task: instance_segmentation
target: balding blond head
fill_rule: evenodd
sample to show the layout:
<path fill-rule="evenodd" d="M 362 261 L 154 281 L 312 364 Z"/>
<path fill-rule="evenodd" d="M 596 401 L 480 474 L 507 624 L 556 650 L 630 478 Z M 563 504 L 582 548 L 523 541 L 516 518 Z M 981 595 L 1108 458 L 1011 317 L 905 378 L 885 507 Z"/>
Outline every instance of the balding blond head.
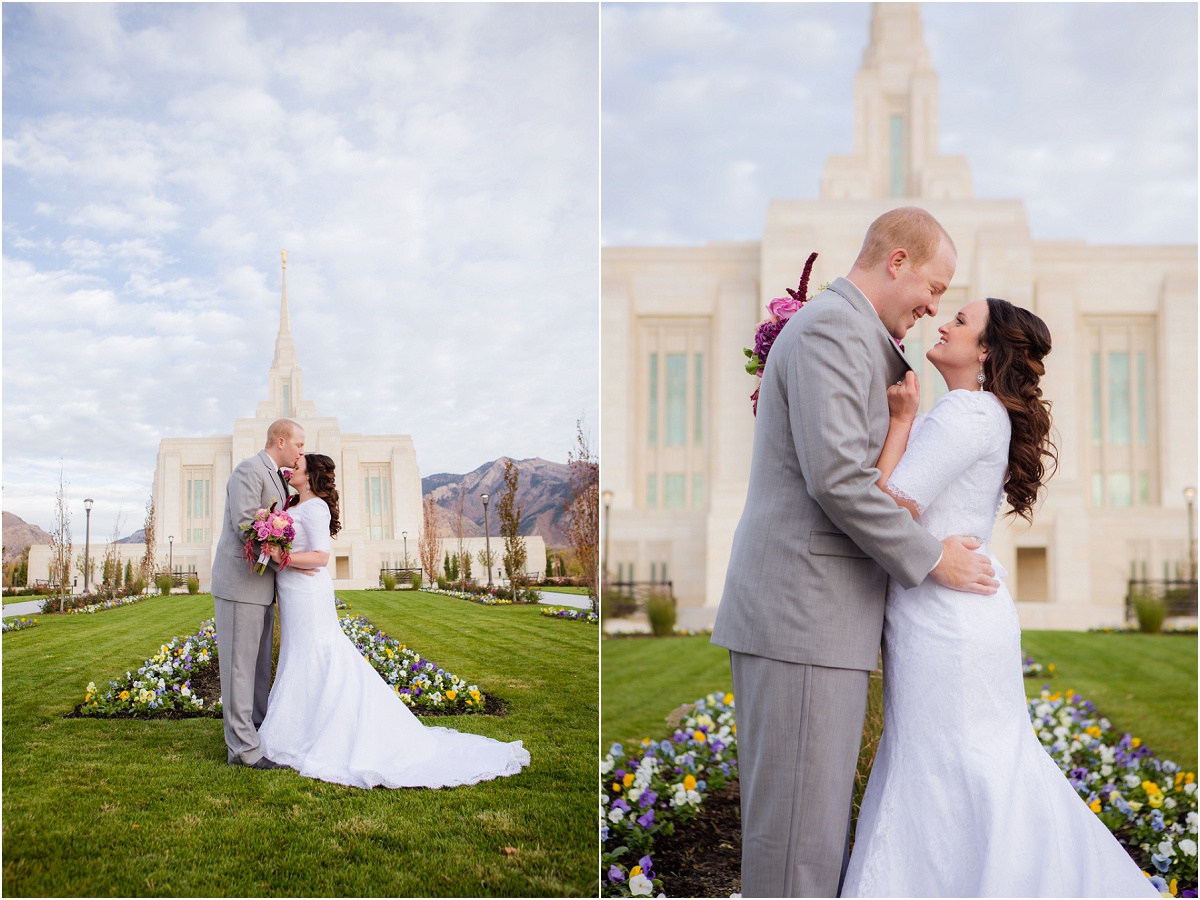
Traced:
<path fill-rule="evenodd" d="M 268 428 L 265 449 L 269 449 L 276 445 L 281 438 L 286 442 L 291 440 L 295 432 L 299 428 L 298 424 L 287 418 L 281 418 L 274 421 Z"/>
<path fill-rule="evenodd" d="M 956 254 L 956 249 L 950 236 L 937 220 L 927 211 L 918 207 L 901 207 L 889 211 L 880 216 L 869 226 L 855 266 L 862 269 L 873 269 L 895 249 L 905 249 L 914 267 L 921 267 L 936 254 L 943 239 Z"/>

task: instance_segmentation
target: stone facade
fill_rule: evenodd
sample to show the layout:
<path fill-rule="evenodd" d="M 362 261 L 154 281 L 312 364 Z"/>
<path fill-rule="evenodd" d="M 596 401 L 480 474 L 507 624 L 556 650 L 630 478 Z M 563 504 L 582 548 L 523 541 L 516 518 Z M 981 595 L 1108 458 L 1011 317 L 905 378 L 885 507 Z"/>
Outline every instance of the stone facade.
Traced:
<path fill-rule="evenodd" d="M 918 5 L 875 4 L 868 48 L 855 84 L 854 153 L 828 158 L 819 200 L 772 202 L 760 242 L 716 242 L 693 248 L 610 247 L 602 250 L 602 490 L 611 491 L 607 569 L 612 579 L 672 581 L 683 626 L 711 625 L 720 598 L 734 530 L 742 512 L 748 480 L 754 424 L 749 399 L 757 380 L 744 372 L 742 347 L 749 345 L 769 300 L 796 286 L 808 253 L 819 251 L 811 289 L 849 271 L 870 221 L 894 206 L 919 205 L 933 213 L 952 235 L 958 248 L 957 273 L 936 320 L 921 320 L 905 340 L 906 352 L 921 376 L 924 411 L 946 388 L 923 354 L 937 339 L 936 328 L 968 300 L 1000 296 L 1040 314 L 1055 336 L 1043 390 L 1052 401 L 1060 465 L 1031 527 L 1002 518 L 993 540 L 1025 628 L 1083 628 L 1120 623 L 1130 573 L 1161 579 L 1189 560 L 1184 488 L 1195 484 L 1197 461 L 1197 255 L 1195 245 L 1119 247 L 1032 239 L 1022 200 L 975 200 L 965 159 L 937 154 L 937 80 L 923 45 Z"/>

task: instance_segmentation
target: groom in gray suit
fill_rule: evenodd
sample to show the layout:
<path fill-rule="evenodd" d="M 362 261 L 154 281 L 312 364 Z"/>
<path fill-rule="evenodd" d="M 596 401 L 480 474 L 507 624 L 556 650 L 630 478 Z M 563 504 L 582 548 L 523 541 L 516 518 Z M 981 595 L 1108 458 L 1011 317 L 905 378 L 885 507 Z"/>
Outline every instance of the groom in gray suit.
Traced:
<path fill-rule="evenodd" d="M 257 729 L 265 718 L 270 687 L 275 595 L 275 563 L 271 563 L 263 574 L 254 574 L 251 563 L 241 556 L 246 536 L 240 527 L 253 521 L 256 511 L 278 501 L 277 509 L 283 509 L 289 490 L 280 468 L 296 468 L 304 446 L 304 430 L 290 419 L 278 419 L 269 426 L 265 449 L 236 465 L 227 485 L 225 512 L 213 565 L 211 585 L 214 601 L 224 728 L 229 764 L 264 769 L 280 767 L 260 753 Z"/>
<path fill-rule="evenodd" d="M 887 386 L 905 378 L 910 368 L 897 343 L 920 316 L 935 314 L 956 268 L 956 249 L 948 234 L 927 211 L 910 207 L 888 211 L 871 224 L 853 269 L 797 312 L 783 328 L 770 351 L 761 384 L 747 501 L 737 528 L 712 642 L 729 649 L 737 710 L 742 816 L 742 895 L 746 897 L 837 896 L 847 860 L 848 819 L 869 681 L 879 653 L 888 576 L 911 588 L 928 576 L 949 587 L 986 594 L 997 591 L 992 567 L 974 539 L 955 536 L 939 542 L 875 485 L 880 473 L 874 467 L 888 430 Z"/>

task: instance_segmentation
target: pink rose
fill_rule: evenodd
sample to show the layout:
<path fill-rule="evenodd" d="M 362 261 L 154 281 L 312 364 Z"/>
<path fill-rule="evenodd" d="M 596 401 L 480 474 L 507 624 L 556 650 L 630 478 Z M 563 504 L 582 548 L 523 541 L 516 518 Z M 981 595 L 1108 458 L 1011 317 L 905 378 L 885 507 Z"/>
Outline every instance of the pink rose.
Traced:
<path fill-rule="evenodd" d="M 801 306 L 801 302 L 791 297 L 774 298 L 767 306 L 768 311 L 772 318 L 777 321 L 790 319 L 792 315 L 799 310 Z"/>
<path fill-rule="evenodd" d="M 259 540 L 266 540 L 270 533 L 270 530 L 265 522 L 255 522 L 253 528 Z"/>

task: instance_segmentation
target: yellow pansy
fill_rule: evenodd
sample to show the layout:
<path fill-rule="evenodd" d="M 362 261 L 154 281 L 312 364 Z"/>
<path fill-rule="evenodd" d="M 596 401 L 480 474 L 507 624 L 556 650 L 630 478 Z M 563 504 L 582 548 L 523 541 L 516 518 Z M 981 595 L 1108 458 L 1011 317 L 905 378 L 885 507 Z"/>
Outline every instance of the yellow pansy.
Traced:
<path fill-rule="evenodd" d="M 445 692 L 446 699 L 453 701 L 456 698 L 457 694 L 455 690 L 450 689 Z"/>
<path fill-rule="evenodd" d="M 683 783 L 685 790 L 690 791 L 694 790 L 697 783 L 695 777 L 689 774 L 685 778 Z"/>
<path fill-rule="evenodd" d="M 731 693 L 726 693 L 724 697 L 724 701 L 725 705 L 729 705 L 733 703 L 734 699 L 734 695 Z"/>
<path fill-rule="evenodd" d="M 623 778 L 623 783 L 625 787 L 629 787 L 633 784 L 635 777 L 634 773 L 626 773 Z"/>
<path fill-rule="evenodd" d="M 631 879 L 637 875 L 642 874 L 642 870 L 639 865 L 635 865 L 629 872 L 629 877 Z"/>
<path fill-rule="evenodd" d="M 1160 794 L 1161 792 L 1157 784 L 1148 780 L 1144 780 L 1141 785 L 1144 790 L 1149 794 Z"/>
<path fill-rule="evenodd" d="M 127 690 L 123 690 L 119 696 L 122 701 L 128 701 L 129 697 L 129 693 Z"/>
<path fill-rule="evenodd" d="M 1098 813 L 1101 811 L 1101 804 L 1099 798 L 1097 798 L 1090 803 L 1089 807 L 1093 812 Z"/>
<path fill-rule="evenodd" d="M 613 782 L 612 789 L 615 793 L 619 793 L 622 789 L 622 784 L 619 782 Z"/>
<path fill-rule="evenodd" d="M 390 659 L 394 657 L 394 654 L 391 648 L 385 648 L 385 652 L 388 658 Z"/>
<path fill-rule="evenodd" d="M 1140 746 L 1142 742 L 1140 738 L 1133 737 L 1131 743 L 1132 748 L 1136 748 Z"/>
<path fill-rule="evenodd" d="M 1192 772 L 1188 772 L 1185 777 L 1184 782 L 1186 784 L 1192 784 L 1195 780 L 1195 774 Z"/>
<path fill-rule="evenodd" d="M 1098 726 L 1092 725 L 1084 729 L 1086 734 L 1099 739 L 1102 735 L 1102 731 Z"/>
<path fill-rule="evenodd" d="M 1049 663 L 1047 667 L 1049 672 L 1053 672 L 1055 671 L 1055 667 L 1053 663 Z"/>
<path fill-rule="evenodd" d="M 706 742 L 707 738 L 706 734 L 700 730 L 696 730 L 693 735 L 693 739 L 698 742 Z"/>
<path fill-rule="evenodd" d="M 1173 878 L 1169 885 L 1169 891 L 1172 896 L 1178 896 L 1178 884 L 1177 879 Z"/>

